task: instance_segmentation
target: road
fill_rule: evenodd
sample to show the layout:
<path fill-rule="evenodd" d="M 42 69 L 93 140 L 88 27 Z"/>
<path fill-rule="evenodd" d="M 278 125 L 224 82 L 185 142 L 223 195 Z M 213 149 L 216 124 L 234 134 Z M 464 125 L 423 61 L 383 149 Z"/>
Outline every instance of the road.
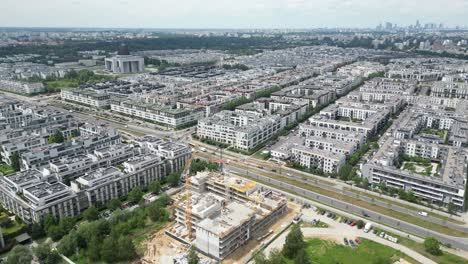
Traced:
<path fill-rule="evenodd" d="M 428 210 L 429 208 L 414 210 L 404 207 L 402 203 L 391 203 L 391 200 L 386 201 L 370 197 L 363 194 L 358 194 L 345 188 L 350 188 L 350 185 L 335 181 L 329 180 L 327 178 L 316 176 L 314 177 L 310 174 L 294 171 L 277 164 L 272 164 L 266 161 L 261 161 L 254 159 L 245 159 L 242 165 L 246 166 L 251 165 L 255 170 L 259 170 L 269 174 L 273 174 L 277 176 L 284 177 L 306 184 L 312 184 L 322 189 L 362 200 L 370 204 L 374 204 L 381 207 L 386 208 L 390 207 L 392 210 L 417 217 L 429 223 L 433 223 L 463 232 L 468 232 L 468 226 L 464 225 L 460 225 L 440 218 L 429 215 L 425 217 L 418 214 L 419 210 Z M 416 208 L 417 205 L 410 204 L 411 207 Z M 226 158 L 230 154 L 224 153 Z M 378 194 L 374 192 L 373 196 L 378 196 Z M 270 171 L 275 168 L 276 172 Z M 246 158 L 244 157 L 238 156 L 237 158 Z"/>
<path fill-rule="evenodd" d="M 226 169 L 241 175 L 246 175 L 254 180 L 258 180 L 303 196 L 308 198 L 338 209 L 344 211 L 352 213 L 356 215 L 362 215 L 362 211 L 366 211 L 369 216 L 369 218 L 375 221 L 404 231 L 422 237 L 427 237 L 431 236 L 436 238 L 443 243 L 465 250 L 468 250 L 468 239 L 465 238 L 453 237 L 441 234 L 422 227 L 407 223 L 394 218 L 379 213 L 373 212 L 355 205 L 338 200 L 292 185 L 264 176 L 241 169 L 230 165 L 226 165 Z"/>

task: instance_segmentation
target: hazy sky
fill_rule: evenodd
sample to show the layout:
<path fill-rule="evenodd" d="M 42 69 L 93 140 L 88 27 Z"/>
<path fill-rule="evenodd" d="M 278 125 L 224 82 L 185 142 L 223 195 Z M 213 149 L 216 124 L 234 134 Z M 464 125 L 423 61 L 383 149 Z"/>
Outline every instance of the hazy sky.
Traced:
<path fill-rule="evenodd" d="M 468 25 L 468 0 L 309 0 L 0 0 L 0 26 L 70 27 L 105 27 L 170 28 L 284 28 L 341 27 L 358 27 L 375 26 L 381 22 L 390 21 L 394 23 L 406 25 L 415 23 L 416 19 L 420 19 L 422 23 L 427 22 L 443 23 L 447 25 Z"/>

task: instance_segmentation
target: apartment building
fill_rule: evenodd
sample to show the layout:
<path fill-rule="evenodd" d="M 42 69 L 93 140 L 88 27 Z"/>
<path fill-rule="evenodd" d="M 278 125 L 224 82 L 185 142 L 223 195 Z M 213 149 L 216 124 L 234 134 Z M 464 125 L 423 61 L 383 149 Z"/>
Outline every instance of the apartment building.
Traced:
<path fill-rule="evenodd" d="M 450 82 L 446 81 L 444 82 L 436 82 L 431 88 L 431 96 L 436 97 L 455 98 L 464 99 L 468 99 L 468 83 L 464 82 Z"/>
<path fill-rule="evenodd" d="M 41 93 L 45 91 L 44 85 L 41 83 L 32 83 L 22 82 L 14 80 L 0 80 L 0 90 L 3 90 L 15 93 L 28 95 Z"/>
<path fill-rule="evenodd" d="M 185 125 L 189 125 L 197 122 L 197 121 L 205 116 L 204 109 L 201 107 L 185 107 L 173 108 L 169 106 L 160 106 L 156 104 L 147 104 L 140 102 L 125 100 L 123 101 L 114 99 L 110 101 L 110 106 L 112 111 L 129 116 L 136 117 L 169 127 L 176 128 Z"/>
<path fill-rule="evenodd" d="M 61 89 L 61 99 L 67 101 L 82 104 L 99 108 L 106 108 L 110 107 L 110 95 L 106 93 L 99 93 L 94 91 L 81 89 Z"/>
<path fill-rule="evenodd" d="M 260 117 L 256 114 L 252 113 L 241 113 L 230 111 L 222 111 L 210 117 L 200 120 L 197 127 L 197 136 L 203 139 L 209 139 L 228 144 L 236 148 L 243 150 L 250 150 L 261 144 L 280 132 L 281 128 L 281 118 L 275 115 Z"/>
<path fill-rule="evenodd" d="M 0 201 L 4 207 L 27 223 L 40 222 L 46 214 L 51 214 L 58 219 L 67 216 L 75 216 L 79 214 L 81 210 L 77 195 L 69 187 L 64 184 L 59 182 L 51 183 L 44 181 L 43 175 L 38 171 L 30 170 L 2 177 L 0 181 Z"/>

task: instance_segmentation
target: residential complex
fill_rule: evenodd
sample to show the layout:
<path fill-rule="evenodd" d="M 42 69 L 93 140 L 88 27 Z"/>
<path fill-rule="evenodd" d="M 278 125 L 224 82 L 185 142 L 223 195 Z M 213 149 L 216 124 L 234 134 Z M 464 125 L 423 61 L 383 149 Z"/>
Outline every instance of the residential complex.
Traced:
<path fill-rule="evenodd" d="M 162 179 L 172 172 L 181 172 L 191 155 L 191 150 L 185 145 L 150 136 L 135 139 L 133 144 L 124 144 L 119 133 L 113 128 L 92 124 L 77 124 L 69 114 L 52 110 L 47 107 L 31 106 L 17 102 L 6 100 L 2 103 L 2 116 L 8 117 L 11 112 L 16 114 L 16 120 L 24 120 L 20 123 L 12 122 L 6 123 L 2 129 L 2 160 L 13 167 L 15 162 L 19 163 L 20 171 L 0 177 L 0 201 L 1 205 L 28 223 L 41 221 L 45 215 L 51 214 L 58 219 L 67 216 L 76 216 L 86 208 L 107 203 L 110 199 L 124 196 L 135 187 L 147 187 L 151 182 Z M 64 136 L 63 142 L 50 142 L 49 138 L 58 131 Z M 18 118 L 25 115 L 30 118 Z"/>

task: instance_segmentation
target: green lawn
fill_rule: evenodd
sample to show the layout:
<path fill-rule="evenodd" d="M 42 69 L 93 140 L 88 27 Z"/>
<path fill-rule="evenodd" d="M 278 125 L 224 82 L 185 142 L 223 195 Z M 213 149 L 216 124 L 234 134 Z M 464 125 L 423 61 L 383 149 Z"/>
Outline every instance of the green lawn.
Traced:
<path fill-rule="evenodd" d="M 424 256 L 440 264 L 455 264 L 453 263 L 462 264 L 468 264 L 468 260 L 453 254 L 445 252 L 440 256 L 435 256 L 425 251 L 423 244 L 410 239 L 386 232 L 388 234 L 394 237 L 398 238 L 399 245 L 400 244 L 415 251 Z"/>
<path fill-rule="evenodd" d="M 435 135 L 440 137 L 443 141 L 445 139 L 446 133 L 448 131 L 444 130 L 429 128 L 425 128 L 420 132 L 427 134 Z"/>
<path fill-rule="evenodd" d="M 13 168 L 10 166 L 6 164 L 2 164 L 1 166 L 0 164 L 0 172 L 4 174 L 5 175 L 11 174 L 15 172 Z"/>
<path fill-rule="evenodd" d="M 412 263 L 417 263 L 416 261 L 399 251 L 375 242 L 361 238 L 362 243 L 354 248 L 330 241 L 318 239 L 311 239 L 307 241 L 308 245 L 306 250 L 312 261 L 312 263 L 329 264 L 334 264 L 338 263 L 343 264 L 356 264 L 354 263 L 364 264 L 387 263 L 393 263 L 401 258 L 403 258 Z"/>

